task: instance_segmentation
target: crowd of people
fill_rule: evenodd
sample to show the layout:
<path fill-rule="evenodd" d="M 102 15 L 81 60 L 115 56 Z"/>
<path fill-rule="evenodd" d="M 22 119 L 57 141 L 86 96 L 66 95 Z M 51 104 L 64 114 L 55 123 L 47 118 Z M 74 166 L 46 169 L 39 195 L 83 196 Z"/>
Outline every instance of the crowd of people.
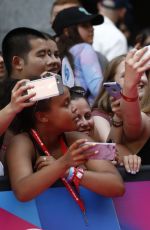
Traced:
<path fill-rule="evenodd" d="M 20 201 L 29 201 L 57 182 L 62 182 L 71 192 L 74 185 L 78 191 L 80 185 L 102 195 L 110 197 L 123 195 L 125 191 L 123 180 L 117 167 L 122 165 L 128 173 L 135 174 L 139 172 L 142 164 L 150 164 L 149 150 L 150 146 L 150 126 L 149 122 L 150 106 L 149 100 L 150 76 L 150 54 L 147 47 L 150 43 L 150 34 L 148 28 L 139 34 L 132 49 L 128 49 L 125 35 L 117 28 L 116 23 L 125 16 L 126 8 L 124 1 L 103 0 L 98 2 L 98 14 L 91 14 L 76 0 L 55 0 L 51 10 L 51 26 L 55 32 L 55 36 L 32 28 L 18 27 L 8 32 L 2 40 L 2 51 L 0 55 L 0 85 L 1 89 L 0 100 L 0 136 L 0 171 L 1 175 L 7 175 L 10 181 L 12 190 Z M 63 94 L 37 101 L 29 100 L 35 97 L 34 86 L 25 83 L 29 81 L 46 77 L 48 72 L 62 75 L 63 89 Z M 105 159 L 92 159 L 91 156 L 96 155 L 97 151 L 92 151 L 93 142 L 100 143 L 116 143 L 116 153 L 112 161 Z M 104 82 L 116 82 L 121 86 L 120 97 L 116 98 L 109 94 L 103 86 Z M 70 193 L 73 197 L 74 192 Z"/>

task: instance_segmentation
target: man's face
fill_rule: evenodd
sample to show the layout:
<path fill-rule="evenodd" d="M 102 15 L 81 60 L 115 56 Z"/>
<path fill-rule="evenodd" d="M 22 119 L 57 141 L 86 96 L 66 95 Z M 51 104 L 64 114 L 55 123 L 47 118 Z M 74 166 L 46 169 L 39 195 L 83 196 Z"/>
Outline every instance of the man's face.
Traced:
<path fill-rule="evenodd" d="M 22 73 L 21 71 L 22 78 L 27 78 L 30 76 L 38 76 L 42 74 L 43 72 L 48 71 L 49 71 L 48 67 L 49 61 L 50 58 L 48 54 L 49 52 L 47 41 L 43 39 L 39 38 L 35 39 L 31 39 L 30 42 L 31 49 L 24 60 L 23 59 L 22 69 Z"/>

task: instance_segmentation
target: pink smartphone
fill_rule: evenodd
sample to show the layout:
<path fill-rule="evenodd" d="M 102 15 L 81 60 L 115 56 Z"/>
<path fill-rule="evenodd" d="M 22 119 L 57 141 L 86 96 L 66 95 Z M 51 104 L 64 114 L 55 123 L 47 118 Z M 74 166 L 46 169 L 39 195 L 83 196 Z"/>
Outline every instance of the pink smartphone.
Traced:
<path fill-rule="evenodd" d="M 107 82 L 103 83 L 103 85 L 110 96 L 115 97 L 113 98 L 117 99 L 121 98 L 121 93 L 120 95 L 121 89 L 121 87 L 119 83 L 115 82 Z"/>
<path fill-rule="evenodd" d="M 36 80 L 28 81 L 27 80 L 26 85 L 32 85 L 35 87 L 27 90 L 28 94 L 30 92 L 35 92 L 36 94 L 35 96 L 30 99 L 30 101 L 38 101 L 44 99 L 50 98 L 54 96 L 57 96 L 63 94 L 63 85 L 62 80 L 60 75 L 54 74 L 47 77 L 44 77 L 40 79 Z"/>
<path fill-rule="evenodd" d="M 90 147 L 89 148 L 89 149 L 83 152 L 84 154 L 89 153 L 91 153 L 97 151 L 97 154 L 94 155 L 89 157 L 89 159 L 104 160 L 114 160 L 116 153 L 116 144 L 114 143 L 107 143 L 93 142 L 87 142 L 84 144 L 91 144 L 91 143 L 94 145 Z"/>

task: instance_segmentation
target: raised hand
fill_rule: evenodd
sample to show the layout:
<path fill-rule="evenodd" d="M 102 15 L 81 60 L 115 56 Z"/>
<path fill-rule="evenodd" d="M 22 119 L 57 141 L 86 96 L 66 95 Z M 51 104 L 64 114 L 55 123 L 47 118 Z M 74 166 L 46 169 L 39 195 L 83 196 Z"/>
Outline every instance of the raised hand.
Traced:
<path fill-rule="evenodd" d="M 13 112 L 16 114 L 22 110 L 23 108 L 31 106 L 36 102 L 30 102 L 29 99 L 33 97 L 34 95 L 35 97 L 35 93 L 31 93 L 27 94 L 27 90 L 33 88 L 32 86 L 26 86 L 25 83 L 27 80 L 20 80 L 22 81 L 18 81 L 14 87 L 12 91 L 11 97 L 10 106 Z"/>

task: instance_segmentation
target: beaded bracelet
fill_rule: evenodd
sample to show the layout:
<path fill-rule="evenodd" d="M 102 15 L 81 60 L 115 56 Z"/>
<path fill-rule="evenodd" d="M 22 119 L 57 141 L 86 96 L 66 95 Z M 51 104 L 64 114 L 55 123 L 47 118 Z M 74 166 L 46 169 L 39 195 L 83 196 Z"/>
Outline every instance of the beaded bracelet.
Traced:
<path fill-rule="evenodd" d="M 76 167 L 71 167 L 70 166 L 68 175 L 66 179 L 69 183 L 70 182 L 72 181 L 75 174 L 76 169 L 74 168 Z"/>
<path fill-rule="evenodd" d="M 136 102 L 134 101 L 138 100 L 139 96 L 137 96 L 133 98 L 132 98 L 125 96 L 121 91 L 120 93 L 121 95 L 124 100 L 128 102 Z"/>

